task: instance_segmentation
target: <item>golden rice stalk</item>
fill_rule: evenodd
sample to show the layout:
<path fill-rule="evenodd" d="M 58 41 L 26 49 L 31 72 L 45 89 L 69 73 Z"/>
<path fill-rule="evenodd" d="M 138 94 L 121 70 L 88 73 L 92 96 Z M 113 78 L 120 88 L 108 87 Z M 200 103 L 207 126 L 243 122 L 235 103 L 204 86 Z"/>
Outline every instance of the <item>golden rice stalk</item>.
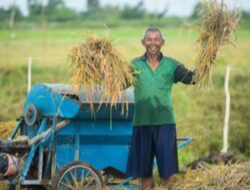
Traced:
<path fill-rule="evenodd" d="M 73 76 L 71 79 L 73 84 L 80 90 L 82 86 L 86 89 L 90 106 L 92 113 L 94 110 L 94 92 L 102 87 L 102 95 L 100 105 L 104 102 L 110 102 L 111 106 L 115 106 L 119 99 L 124 98 L 124 90 L 127 86 L 134 85 L 133 75 L 130 64 L 125 58 L 113 45 L 109 36 L 107 35 L 104 37 L 99 38 L 92 36 L 87 36 L 86 40 L 80 44 L 73 47 L 70 52 L 69 57 L 74 71 Z"/>
<path fill-rule="evenodd" d="M 240 163 L 229 165 L 221 165 L 213 166 L 209 169 L 205 170 L 203 169 L 191 170 L 187 172 L 183 179 L 179 179 L 175 185 L 174 186 L 174 190 L 246 190 L 250 189 L 250 162 L 246 162 L 244 163 Z"/>
<path fill-rule="evenodd" d="M 195 82 L 199 87 L 212 86 L 212 74 L 216 56 L 218 50 L 221 45 L 232 44 L 230 39 L 232 32 L 236 31 L 237 27 L 239 23 L 239 14 L 238 10 L 229 10 L 225 3 L 224 5 L 223 0 L 220 3 L 216 0 L 203 0 L 201 6 L 198 16 L 201 22 L 201 26 L 194 27 L 200 33 L 198 39 L 197 39 L 195 48 L 197 53 L 195 62 L 196 72 Z"/>
<path fill-rule="evenodd" d="M 9 138 L 9 137 L 14 129 L 16 125 L 16 121 L 7 121 L 5 122 L 0 122 L 0 138 L 5 139 Z"/>

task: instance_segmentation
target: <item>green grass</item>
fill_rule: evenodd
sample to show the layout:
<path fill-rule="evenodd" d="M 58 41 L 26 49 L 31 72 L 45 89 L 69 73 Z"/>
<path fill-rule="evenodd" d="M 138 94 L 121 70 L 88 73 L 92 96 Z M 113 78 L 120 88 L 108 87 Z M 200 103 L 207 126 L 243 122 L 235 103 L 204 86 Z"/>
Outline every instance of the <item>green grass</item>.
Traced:
<path fill-rule="evenodd" d="M 249 51 L 250 45 L 250 30 L 242 29 L 237 34 L 237 47 L 229 46 L 221 48 L 218 56 L 214 76 L 214 88 L 210 90 L 199 89 L 195 87 L 178 84 L 173 89 L 173 99 L 177 122 L 178 136 L 191 136 L 195 138 L 192 144 L 180 151 L 180 159 L 182 165 L 194 159 L 207 154 L 213 151 L 220 151 L 222 147 L 222 133 L 224 118 L 225 102 L 223 85 L 224 81 L 224 73 L 226 65 L 232 65 L 232 70 L 230 80 L 231 103 L 230 124 L 230 150 L 234 152 L 239 152 L 250 157 L 250 138 L 248 134 L 250 134 L 249 120 L 250 116 L 250 88 L 250 67 L 249 63 L 250 57 Z M 11 39 L 11 31 L 7 30 L 0 30 L 0 121 L 10 120 L 19 117 L 22 113 L 23 104 L 27 94 L 26 87 L 27 64 L 29 55 L 33 57 L 32 80 L 32 84 L 41 83 L 68 83 L 71 72 L 67 55 L 71 47 L 76 43 L 80 43 L 83 37 L 86 32 L 95 33 L 100 35 L 105 33 L 105 27 L 100 26 L 100 28 L 94 29 L 50 29 L 45 31 L 33 30 L 15 30 L 16 37 Z M 163 28 L 166 40 L 165 46 L 163 49 L 164 54 L 173 57 L 182 62 L 190 69 L 194 68 L 193 64 L 195 57 L 193 46 L 197 33 L 182 28 L 176 29 Z M 141 45 L 140 41 L 143 35 L 144 28 L 140 27 L 121 27 L 110 29 L 115 44 L 124 54 L 130 60 L 144 53 L 144 49 Z"/>

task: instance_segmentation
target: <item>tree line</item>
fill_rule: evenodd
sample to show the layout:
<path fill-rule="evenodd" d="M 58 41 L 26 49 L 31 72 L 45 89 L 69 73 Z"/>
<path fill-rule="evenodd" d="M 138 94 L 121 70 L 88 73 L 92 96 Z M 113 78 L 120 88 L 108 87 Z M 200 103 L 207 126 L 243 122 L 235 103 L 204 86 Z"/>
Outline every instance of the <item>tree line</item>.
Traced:
<path fill-rule="evenodd" d="M 47 4 L 43 4 L 43 0 L 28 0 L 28 15 L 24 16 L 20 10 L 20 7 L 13 5 L 6 9 L 0 8 L 0 21 L 6 21 L 10 20 L 14 16 L 15 21 L 23 21 L 21 20 L 30 21 L 38 21 L 45 18 L 48 22 L 52 21 L 59 22 L 63 22 L 77 19 L 82 20 L 100 20 L 107 19 L 108 17 L 124 19 L 140 19 L 144 17 L 148 14 L 144 8 L 143 1 L 138 2 L 136 6 L 133 7 L 128 5 L 122 8 L 117 7 L 108 5 L 103 7 L 100 4 L 99 0 L 87 0 L 87 10 L 78 12 L 75 10 L 66 6 L 64 0 L 48 0 Z"/>
<path fill-rule="evenodd" d="M 8 9 L 0 8 L 0 22 L 2 26 L 9 27 L 11 28 L 14 22 L 22 22 L 41 23 L 42 26 L 46 22 L 50 23 L 51 22 L 63 23 L 64 22 L 77 21 L 81 22 L 86 21 L 93 21 L 115 20 L 115 21 L 122 20 L 126 20 L 151 19 L 164 19 L 168 10 L 167 6 L 162 12 L 158 13 L 151 13 L 147 12 L 144 5 L 144 1 L 140 1 L 134 6 L 126 5 L 122 8 L 108 5 L 104 7 L 100 5 L 100 0 L 87 0 L 86 10 L 78 12 L 77 11 L 66 6 L 64 0 L 48 0 L 46 5 L 43 0 L 28 0 L 28 15 L 26 16 L 23 15 L 18 6 L 14 5 L 10 6 Z M 193 19 L 197 18 L 197 14 L 200 4 L 198 3 L 193 12 L 193 13 L 189 18 Z M 250 16 L 250 12 L 242 12 L 242 18 L 249 20 Z"/>

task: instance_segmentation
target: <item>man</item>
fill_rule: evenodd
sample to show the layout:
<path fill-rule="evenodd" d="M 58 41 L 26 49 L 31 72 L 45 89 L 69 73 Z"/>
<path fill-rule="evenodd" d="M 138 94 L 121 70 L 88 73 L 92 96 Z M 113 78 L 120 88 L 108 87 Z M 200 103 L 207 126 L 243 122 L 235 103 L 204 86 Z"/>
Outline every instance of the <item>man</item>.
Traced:
<path fill-rule="evenodd" d="M 148 28 L 145 32 L 142 44 L 146 48 L 146 53 L 132 62 L 132 66 L 135 71 L 135 80 L 136 82 L 134 91 L 135 97 L 135 109 L 134 124 L 131 144 L 128 162 L 127 175 L 142 179 L 141 180 L 141 190 L 150 190 L 154 188 L 154 181 L 152 176 L 153 160 L 155 155 L 157 163 L 160 177 L 162 178 L 162 184 L 168 184 L 172 175 L 178 172 L 178 160 L 177 153 L 176 132 L 175 121 L 171 98 L 171 93 L 172 85 L 180 81 L 186 84 L 193 84 L 193 80 L 194 72 L 188 71 L 184 66 L 184 65 L 171 58 L 163 56 L 161 52 L 161 48 L 164 44 L 164 40 L 161 31 L 157 28 Z"/>

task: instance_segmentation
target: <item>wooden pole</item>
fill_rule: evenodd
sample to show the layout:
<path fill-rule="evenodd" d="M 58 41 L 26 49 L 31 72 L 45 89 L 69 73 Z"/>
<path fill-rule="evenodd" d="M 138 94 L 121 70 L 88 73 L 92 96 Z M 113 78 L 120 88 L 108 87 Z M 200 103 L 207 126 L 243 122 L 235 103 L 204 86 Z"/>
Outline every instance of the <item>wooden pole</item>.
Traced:
<path fill-rule="evenodd" d="M 223 134 L 223 148 L 221 152 L 223 153 L 227 153 L 228 151 L 228 136 L 229 126 L 230 110 L 230 99 L 229 84 L 229 80 L 231 67 L 229 66 L 228 65 L 226 69 L 225 78 L 224 89 L 226 98 L 225 109 L 224 127 Z"/>
<path fill-rule="evenodd" d="M 27 82 L 28 80 L 27 85 L 27 92 L 28 94 L 31 88 L 31 82 L 32 78 L 31 80 L 32 70 L 31 71 L 32 67 L 32 58 L 33 57 L 29 56 L 28 63 L 28 71 L 27 80 L 28 78 Z"/>

